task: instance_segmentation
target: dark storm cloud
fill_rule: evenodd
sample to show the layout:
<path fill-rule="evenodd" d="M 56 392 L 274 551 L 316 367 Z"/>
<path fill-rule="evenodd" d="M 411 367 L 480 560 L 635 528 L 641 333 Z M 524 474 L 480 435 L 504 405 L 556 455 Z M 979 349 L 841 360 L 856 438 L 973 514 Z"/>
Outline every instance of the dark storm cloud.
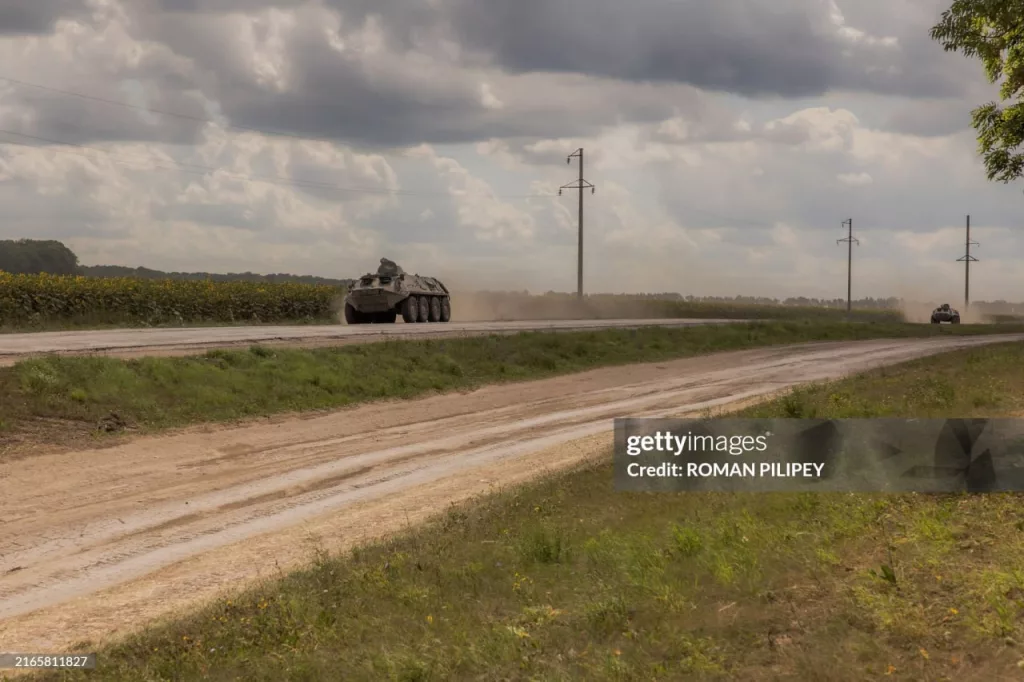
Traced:
<path fill-rule="evenodd" d="M 85 15 L 87 10 L 85 0 L 6 0 L 0 4 L 0 36 L 43 34 L 51 32 L 57 21 L 62 18 L 71 18 Z"/>
<path fill-rule="evenodd" d="M 232 36 L 225 38 L 237 25 L 195 15 L 162 15 L 158 13 L 138 13 L 135 18 L 138 38 L 155 39 L 195 63 L 195 79 L 235 126 L 320 138 L 389 145 L 417 144 L 425 139 L 443 142 L 477 139 L 473 131 L 486 123 L 478 119 L 485 113 L 477 95 L 465 87 L 435 79 L 425 82 L 412 73 L 405 77 L 392 68 L 375 75 L 368 72 L 358 58 L 335 51 L 329 45 L 319 16 L 300 13 L 297 28 L 284 37 L 283 56 L 288 65 L 287 88 L 279 91 L 258 81 L 251 70 L 251 53 Z M 197 0 L 199 5 L 227 5 L 232 3 Z M 186 10 L 186 5 L 178 0 L 162 0 Z"/>
<path fill-rule="evenodd" d="M 356 64 L 341 58 L 324 44 L 295 41 L 291 46 L 291 57 L 300 65 L 288 92 L 281 93 L 269 92 L 240 80 L 224 81 L 218 96 L 221 107 L 236 125 L 315 136 L 329 136 L 375 144 L 408 145 L 428 139 L 434 142 L 457 142 L 478 139 L 480 127 L 487 118 L 482 106 L 473 93 L 457 88 L 446 88 L 440 83 L 426 84 L 391 82 L 369 78 Z"/>
<path fill-rule="evenodd" d="M 53 93 L 35 93 L 21 101 L 21 105 L 33 111 L 29 125 L 3 125 L 4 129 L 32 137 L 21 138 L 35 144 L 53 142 L 74 145 L 88 145 L 99 142 L 156 142 L 187 145 L 196 144 L 201 140 L 202 121 L 207 115 L 198 96 L 165 90 L 144 100 L 143 106 L 172 111 L 192 118 L 154 115 L 136 110 Z M 112 90 L 105 94 L 114 101 L 129 100 L 123 93 Z"/>
<path fill-rule="evenodd" d="M 235 125 L 376 147 L 464 143 L 493 138 L 574 138 L 596 134 L 604 126 L 620 123 L 653 123 L 681 114 L 698 131 L 708 115 L 689 86 L 753 96 L 806 97 L 837 89 L 938 96 L 959 92 L 961 80 L 946 73 L 941 50 L 926 38 L 934 9 L 909 11 L 909 0 L 845 0 L 874 34 L 900 37 L 899 49 L 840 34 L 841 27 L 828 0 L 717 0 L 713 2 L 646 0 L 624 3 L 607 0 L 446 0 L 411 2 L 392 0 L 324 0 L 324 5 L 340 11 L 343 41 L 373 19 L 383 32 L 386 50 L 371 57 L 332 47 L 325 29 L 332 24 L 324 9 L 296 0 L 140 0 L 126 3 L 132 36 L 170 49 L 147 55 L 139 65 L 108 76 L 106 85 L 124 77 L 159 85 L 145 105 L 206 118 L 194 91 L 203 91 Z M 194 141 L 202 122 L 166 117 L 157 125 L 140 119 L 137 113 L 66 100 L 63 107 L 37 108 L 38 134 L 57 129 L 77 142 L 99 139 Z M 266 22 L 248 25 L 229 19 L 229 12 L 262 10 L 271 7 L 295 9 L 295 24 L 274 35 Z M 285 73 L 282 89 L 257 80 L 252 64 L 266 43 L 277 53 Z M 485 80 L 505 106 L 488 108 L 479 88 Z M 72 8 L 71 0 L 36 2 L 32 7 Z M 442 38 L 460 46 L 458 55 L 443 54 Z M 500 72 L 473 72 L 481 64 L 500 67 Z M 733 132 L 720 126 L 715 135 L 728 139 Z M 74 123 L 94 133 L 74 135 Z"/>
<path fill-rule="evenodd" d="M 282 33 L 276 46 L 284 66 L 286 85 L 282 90 L 258 81 L 251 68 L 251 48 L 236 41 L 237 23 L 188 15 L 145 14 L 136 16 L 137 37 L 156 40 L 195 63 L 194 78 L 235 126 L 334 140 L 375 147 L 405 146 L 422 143 L 449 144 L 472 142 L 495 137 L 566 137 L 596 133 L 600 127 L 619 121 L 661 121 L 678 109 L 688 113 L 699 112 L 704 103 L 698 93 L 681 85 L 658 89 L 630 83 L 601 83 L 576 75 L 527 75 L 516 80 L 506 75 L 473 73 L 440 59 L 424 62 L 415 54 L 394 50 L 367 57 L 356 49 L 336 50 L 324 30 L 324 16 L 308 8 L 299 11 L 295 26 Z M 482 97 L 481 86 L 485 81 L 506 106 L 488 109 Z M 350 17 L 342 22 L 342 39 L 350 43 L 363 22 Z"/>
<path fill-rule="evenodd" d="M 150 0 L 155 8 L 160 11 L 172 13 L 178 12 L 185 13 L 216 13 L 244 11 L 249 12 L 269 7 L 284 8 L 294 7 L 304 3 L 308 0 Z"/>
<path fill-rule="evenodd" d="M 81 31 L 82 43 L 74 38 L 48 46 L 44 43 L 35 44 L 30 59 L 19 61 L 16 57 L 0 75 L 0 94 L 6 106 L 0 114 L 0 129 L 41 138 L 34 143 L 45 143 L 47 139 L 78 146 L 107 141 L 133 141 L 193 144 L 199 141 L 202 128 L 209 118 L 192 62 L 158 45 L 141 47 L 126 41 L 108 15 L 81 15 L 81 19 L 94 31 L 109 31 L 109 39 L 89 43 L 90 31 Z M 129 54 L 137 49 L 134 59 L 109 59 L 111 53 Z M 75 16 L 73 3 L 64 2 L 69 11 L 64 18 Z M 160 115 L 146 109 L 170 112 L 177 115 Z M 17 54 L 17 42 L 13 42 L 14 48 L 9 54 Z"/>
<path fill-rule="evenodd" d="M 726 0 L 709 3 L 669 3 L 646 0 L 626 4 L 611 0 L 566 0 L 555 4 L 539 0 L 500 0 L 483 4 L 469 0 L 452 0 L 452 20 L 457 33 L 469 47 L 492 52 L 498 64 L 515 71 L 557 71 L 583 73 L 625 80 L 686 82 L 701 87 L 752 95 L 763 94 L 802 96 L 818 93 L 828 86 L 835 68 L 828 57 L 829 41 L 817 32 L 809 13 L 792 11 L 805 3 L 786 0 L 767 10 L 765 3 Z"/>
<path fill-rule="evenodd" d="M 616 0 L 440 0 L 432 13 L 424 2 L 409 11 L 408 3 L 391 0 L 327 0 L 355 21 L 375 13 L 382 17 L 395 46 L 407 47 L 422 43 L 443 25 L 455 41 L 511 72 L 571 72 L 621 80 L 686 83 L 706 89 L 750 96 L 808 97 L 839 89 L 919 96 L 952 96 L 960 92 L 957 78 L 945 72 L 942 51 L 927 35 L 944 7 L 944 0 L 842 0 L 834 5 L 826 0 L 728 0 L 702 1 L 635 0 L 627 4 Z M 899 48 L 867 39 L 897 36 Z M 856 20 L 838 23 L 837 8 L 845 16 L 852 11 Z M 867 30 L 868 35 L 856 37 L 851 29 Z"/>

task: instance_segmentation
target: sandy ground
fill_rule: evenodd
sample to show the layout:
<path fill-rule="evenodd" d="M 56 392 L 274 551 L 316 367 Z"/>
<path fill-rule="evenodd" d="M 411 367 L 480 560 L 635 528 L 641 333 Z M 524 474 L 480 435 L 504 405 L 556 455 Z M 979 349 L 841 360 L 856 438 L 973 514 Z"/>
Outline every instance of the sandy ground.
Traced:
<path fill-rule="evenodd" d="M 159 437 L 144 437 L 112 448 L 44 455 L 0 465 L 0 648 L 18 651 L 60 651 L 80 641 L 115 637 L 253 579 L 272 576 L 310 558 L 313 544 L 332 551 L 403 528 L 457 501 L 592 457 L 607 456 L 612 440 L 611 419 L 623 416 L 679 416 L 766 397 L 799 383 L 824 380 L 933 353 L 1003 341 L 1024 341 L 1024 335 L 805 344 L 728 353 L 663 363 L 603 369 L 541 381 L 500 386 L 409 401 L 369 404 L 330 414 L 223 428 L 197 428 Z"/>
<path fill-rule="evenodd" d="M 753 320 L 703 319 L 678 319 L 557 320 L 472 322 L 437 324 L 337 325 L 266 326 L 96 330 L 0 334 L 0 366 L 10 365 L 28 356 L 50 353 L 73 354 L 100 354 L 119 357 L 164 356 L 185 355 L 212 348 L 243 347 L 253 343 L 311 347 L 403 339 L 445 338 L 531 331 L 572 331 L 659 326 L 664 327 L 681 327 L 749 322 Z"/>

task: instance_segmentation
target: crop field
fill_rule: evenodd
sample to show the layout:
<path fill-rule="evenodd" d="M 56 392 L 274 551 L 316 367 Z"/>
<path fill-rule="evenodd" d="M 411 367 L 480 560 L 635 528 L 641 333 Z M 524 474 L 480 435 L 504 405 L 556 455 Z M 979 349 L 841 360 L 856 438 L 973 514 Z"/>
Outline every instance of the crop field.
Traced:
<path fill-rule="evenodd" d="M 0 325 L 9 330 L 35 327 L 127 325 L 146 326 L 169 324 L 226 324 L 335 321 L 334 306 L 342 292 L 333 286 L 287 283 L 268 283 L 237 281 L 221 282 L 197 280 L 150 280 L 138 278 L 98 278 L 78 276 L 32 275 L 16 275 L 0 272 Z"/>
<path fill-rule="evenodd" d="M 346 292 L 345 287 L 304 283 L 162 279 L 13 274 L 0 272 L 0 331 L 50 330 L 72 328 L 146 327 L 263 324 L 339 324 L 338 310 Z M 453 295 L 453 321 L 575 319 L 703 318 L 840 320 L 847 316 L 841 308 L 668 300 L 626 295 L 595 295 L 580 300 L 569 294 L 538 295 L 470 292 Z M 904 319 L 899 310 L 854 310 L 852 317 L 860 321 L 899 322 Z"/>

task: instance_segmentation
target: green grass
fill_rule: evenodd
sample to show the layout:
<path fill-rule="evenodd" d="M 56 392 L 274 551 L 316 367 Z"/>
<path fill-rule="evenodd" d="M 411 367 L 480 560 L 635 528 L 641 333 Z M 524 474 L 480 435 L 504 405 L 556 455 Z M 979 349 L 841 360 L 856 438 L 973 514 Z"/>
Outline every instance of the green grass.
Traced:
<path fill-rule="evenodd" d="M 600 463 L 456 507 L 416 531 L 337 557 L 319 553 L 310 567 L 99 652 L 102 679 L 111 681 L 188 680 L 657 680 L 661 679 L 824 680 L 1019 680 L 1024 633 L 1024 517 L 1020 495 L 614 494 L 610 463 Z M 931 358 L 796 392 L 792 396 L 746 410 L 742 416 L 989 416 L 1019 414 L 1024 407 L 1024 344 L 1008 344 Z M 100 679 L 96 674 L 78 672 L 40 676 L 46 680 Z"/>
<path fill-rule="evenodd" d="M 415 397 L 431 392 L 469 388 L 490 383 L 535 379 L 611 365 L 687 357 L 705 353 L 795 342 L 896 337 L 928 337 L 953 334 L 977 334 L 1024 329 L 1020 327 L 959 326 L 826 322 L 776 322 L 668 329 L 652 328 L 571 333 L 529 333 L 449 340 L 395 341 L 320 349 L 272 349 L 261 345 L 238 351 L 214 350 L 202 356 L 124 360 L 105 357 L 43 356 L 0 369 L 0 438 L 10 437 L 39 419 L 60 420 L 90 428 L 113 412 L 135 429 L 151 430 L 205 422 L 218 422 L 296 411 L 327 409 L 378 399 Z"/>

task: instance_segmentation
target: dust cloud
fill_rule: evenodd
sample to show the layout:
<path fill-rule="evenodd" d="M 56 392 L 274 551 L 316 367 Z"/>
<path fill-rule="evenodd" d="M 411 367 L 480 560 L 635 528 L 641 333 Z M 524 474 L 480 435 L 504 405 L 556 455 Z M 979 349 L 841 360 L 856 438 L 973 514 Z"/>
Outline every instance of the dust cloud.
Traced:
<path fill-rule="evenodd" d="M 994 321 L 991 314 L 983 310 L 981 306 L 976 305 L 965 308 L 962 303 L 957 303 L 955 299 L 951 300 L 944 299 L 940 301 L 924 299 L 904 299 L 901 307 L 901 311 L 906 321 L 912 323 L 930 323 L 932 311 L 943 303 L 949 303 L 951 307 L 960 312 L 962 324 L 992 324 Z"/>
<path fill-rule="evenodd" d="M 504 281 L 496 281 L 494 273 L 476 273 L 445 268 L 429 268 L 429 273 L 445 284 L 451 294 L 452 322 L 530 321 L 602 319 L 646 319 L 679 317 L 686 304 L 678 295 L 603 294 L 587 294 L 581 300 L 574 293 L 532 292 L 524 287 L 529 282 L 509 274 Z M 962 290 L 956 291 L 954 286 L 936 288 L 898 279 L 894 282 L 892 298 L 901 300 L 899 311 L 907 322 L 928 324 L 933 310 L 944 302 L 960 311 L 963 324 L 988 324 L 1021 319 L 1022 306 L 1003 302 L 978 301 L 964 308 Z M 686 273 L 688 279 L 699 281 L 703 288 L 726 288 L 711 286 L 714 280 L 747 285 L 741 288 L 753 292 L 760 290 L 755 277 L 749 274 L 736 276 L 708 276 L 702 273 Z M 339 299 L 336 308 L 339 321 L 343 320 L 343 299 Z M 482 290 L 482 281 L 499 286 L 489 290 Z M 620 281 L 620 279 L 609 274 L 609 280 Z M 722 317 L 731 316 L 723 310 Z M 693 289 L 684 285 L 681 290 Z M 505 290 L 498 289 L 504 283 Z"/>
<path fill-rule="evenodd" d="M 527 293 L 475 292 L 452 291 L 452 320 L 458 322 L 493 321 L 516 321 L 574 319 L 625 319 L 657 316 L 657 306 L 643 300 L 630 297 L 585 297 L 581 300 L 570 294 L 531 295 Z"/>
<path fill-rule="evenodd" d="M 674 301 L 656 298 L 647 298 L 631 295 L 587 295 L 581 300 L 574 294 L 555 293 L 540 295 L 523 292 L 489 292 L 457 289 L 445 282 L 451 294 L 452 322 L 525 321 L 552 320 L 615 319 L 638 319 L 672 317 Z M 344 320 L 343 310 L 344 298 L 339 298 L 335 304 L 334 314 L 340 323 Z"/>
<path fill-rule="evenodd" d="M 672 311 L 673 302 L 664 298 L 647 297 L 631 294 L 589 294 L 580 299 L 573 293 L 532 293 L 528 290 L 514 291 L 483 291 L 473 286 L 469 278 L 439 277 L 451 293 L 452 322 L 512 321 L 661 318 L 674 315 Z"/>
<path fill-rule="evenodd" d="M 585 294 L 581 300 L 575 293 L 555 292 L 542 293 L 530 288 L 530 281 L 520 273 L 518 277 L 510 273 L 503 278 L 492 272 L 476 273 L 462 269 L 436 267 L 429 273 L 442 281 L 451 292 L 452 322 L 518 321 L 605 319 L 649 319 L 679 316 L 679 303 L 683 301 L 675 294 L 664 293 L 651 295 L 616 293 Z M 693 290 L 698 283 L 703 288 L 715 288 L 716 281 L 721 285 L 723 278 L 699 263 L 667 274 L 659 271 L 653 273 L 647 268 L 613 268 L 605 272 L 605 280 L 633 290 L 666 292 Z M 480 286 L 484 282 L 491 286 Z"/>

